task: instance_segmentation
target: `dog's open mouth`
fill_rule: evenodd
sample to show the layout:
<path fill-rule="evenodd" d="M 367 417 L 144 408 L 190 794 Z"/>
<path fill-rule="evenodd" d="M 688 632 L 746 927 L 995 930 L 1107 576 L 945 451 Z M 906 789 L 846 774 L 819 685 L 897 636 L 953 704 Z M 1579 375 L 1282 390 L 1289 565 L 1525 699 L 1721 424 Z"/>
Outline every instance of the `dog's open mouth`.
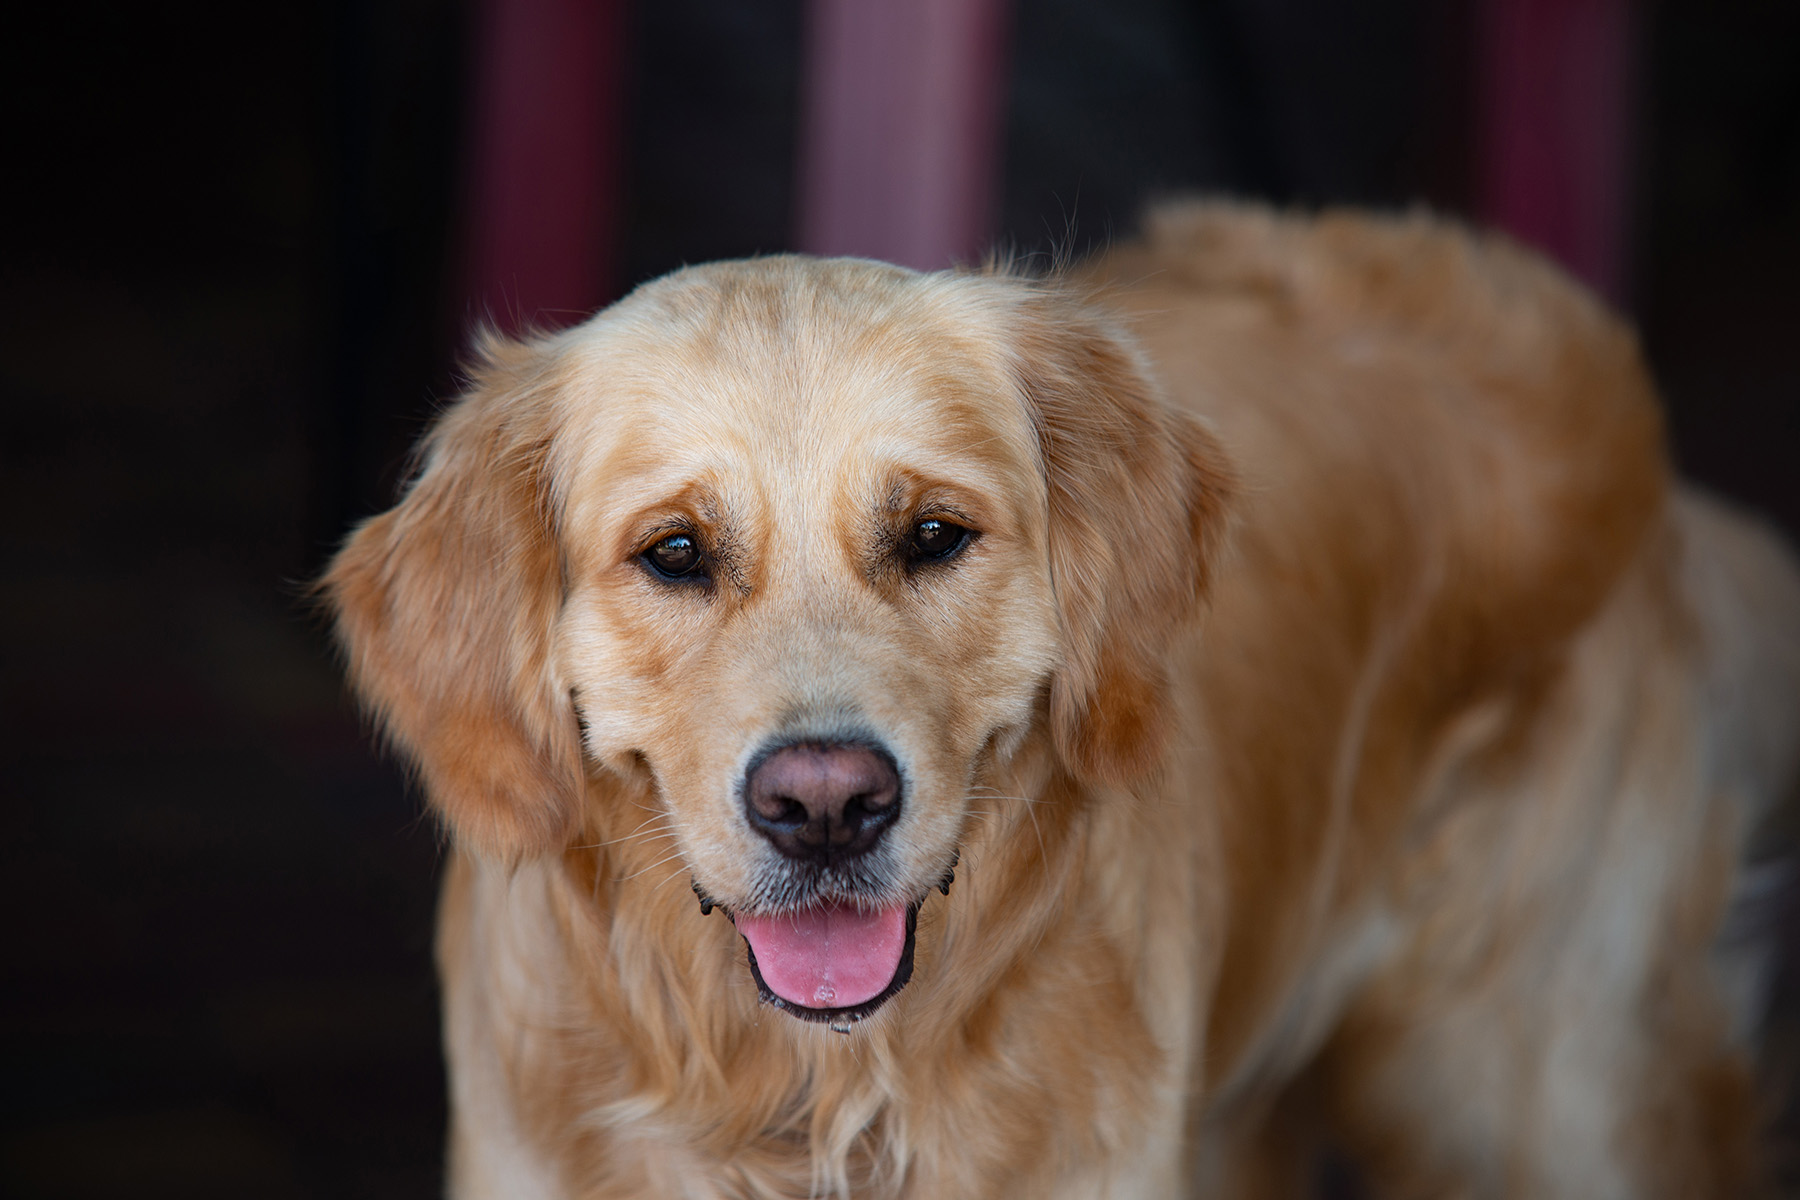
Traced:
<path fill-rule="evenodd" d="M 917 910 L 917 903 L 865 910 L 843 902 L 827 902 L 794 912 L 772 916 L 732 915 L 732 919 L 749 947 L 749 966 L 764 1000 L 796 1017 L 828 1023 L 842 1031 L 871 1014 L 906 985 L 912 973 Z"/>

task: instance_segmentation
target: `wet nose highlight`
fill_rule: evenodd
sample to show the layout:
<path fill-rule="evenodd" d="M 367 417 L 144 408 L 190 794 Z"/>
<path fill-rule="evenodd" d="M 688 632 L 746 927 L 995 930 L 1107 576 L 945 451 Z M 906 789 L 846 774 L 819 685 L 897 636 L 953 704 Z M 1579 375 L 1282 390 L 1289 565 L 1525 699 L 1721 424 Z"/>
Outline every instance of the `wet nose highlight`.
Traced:
<path fill-rule="evenodd" d="M 900 780 L 892 758 L 874 746 L 844 743 L 796 743 L 777 748 L 758 759 L 746 778 L 745 803 L 748 822 L 787 856 L 824 861 L 846 859 L 869 851 L 900 813 Z"/>

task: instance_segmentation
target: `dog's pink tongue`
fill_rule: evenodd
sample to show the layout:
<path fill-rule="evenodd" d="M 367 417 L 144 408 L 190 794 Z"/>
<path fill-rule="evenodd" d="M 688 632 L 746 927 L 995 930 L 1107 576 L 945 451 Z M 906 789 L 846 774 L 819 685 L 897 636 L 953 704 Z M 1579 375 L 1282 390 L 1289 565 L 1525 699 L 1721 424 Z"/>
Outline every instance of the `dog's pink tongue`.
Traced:
<path fill-rule="evenodd" d="M 735 915 L 735 924 L 752 948 L 763 981 L 779 998 L 807 1008 L 842 1008 L 862 1004 L 883 992 L 896 974 L 906 941 L 905 906 L 868 911 L 833 903 L 779 916 Z"/>

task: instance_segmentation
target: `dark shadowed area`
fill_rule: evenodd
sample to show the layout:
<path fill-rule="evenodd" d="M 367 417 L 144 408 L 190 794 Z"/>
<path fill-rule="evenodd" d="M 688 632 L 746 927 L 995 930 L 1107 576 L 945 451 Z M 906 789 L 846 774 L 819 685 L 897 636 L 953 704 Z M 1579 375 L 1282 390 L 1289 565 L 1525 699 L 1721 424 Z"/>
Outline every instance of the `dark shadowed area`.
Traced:
<path fill-rule="evenodd" d="M 394 0 L 291 6 L 173 2 L 30 7 L 12 15 L 0 52 L 9 207 L 0 262 L 0 493 L 7 511 L 0 593 L 0 906 L 11 915 L 0 963 L 0 1194 L 23 1197 L 425 1197 L 439 1192 L 445 1102 L 429 944 L 440 838 L 397 766 L 373 751 L 304 590 L 349 525 L 391 501 L 411 441 L 453 389 L 471 312 L 459 289 L 471 14 L 455 4 Z M 1471 79 L 1478 56 L 1470 5 L 1319 0 L 1018 0 L 1013 20 L 996 234 L 1024 252 L 1086 248 L 1128 233 L 1145 198 L 1187 189 L 1242 193 L 1294 204 L 1473 205 Z M 1624 290 L 1668 399 L 1675 452 L 1689 474 L 1800 532 L 1800 5 L 1667 0 L 1640 13 Z M 665 0 L 628 11 L 616 293 L 684 263 L 790 247 L 805 8 L 796 1 Z"/>

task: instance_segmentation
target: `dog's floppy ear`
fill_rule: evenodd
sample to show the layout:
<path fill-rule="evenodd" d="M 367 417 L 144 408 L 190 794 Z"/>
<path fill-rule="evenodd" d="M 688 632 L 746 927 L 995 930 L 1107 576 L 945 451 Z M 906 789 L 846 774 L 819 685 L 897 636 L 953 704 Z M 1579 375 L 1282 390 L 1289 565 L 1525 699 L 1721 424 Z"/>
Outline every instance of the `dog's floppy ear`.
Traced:
<path fill-rule="evenodd" d="M 336 621 L 354 687 L 390 737 L 416 766 L 429 796 L 460 842 L 480 853 L 510 861 L 556 849 L 577 822 L 583 775 L 578 726 L 572 704 L 554 677 L 550 644 L 561 595 L 561 569 L 544 458 L 550 433 L 548 356 L 532 347 L 489 337 L 467 394 L 441 416 L 421 444 L 421 469 L 398 505 L 356 529 L 319 585 Z"/>
<path fill-rule="evenodd" d="M 1079 775 L 1109 783 L 1125 783 L 1154 765 L 1162 756 L 1168 719 L 1168 670 L 1173 639 L 1197 614 L 1227 527 L 1235 479 L 1221 445 L 1198 420 L 1166 405 L 1140 356 L 1116 323 L 1097 308 L 1048 286 L 1031 294 L 1016 347 L 1015 370 L 1038 436 L 1048 495 L 1048 553 L 1063 644 L 1063 661 L 1051 684 L 1050 717 L 1059 752 Z"/>

